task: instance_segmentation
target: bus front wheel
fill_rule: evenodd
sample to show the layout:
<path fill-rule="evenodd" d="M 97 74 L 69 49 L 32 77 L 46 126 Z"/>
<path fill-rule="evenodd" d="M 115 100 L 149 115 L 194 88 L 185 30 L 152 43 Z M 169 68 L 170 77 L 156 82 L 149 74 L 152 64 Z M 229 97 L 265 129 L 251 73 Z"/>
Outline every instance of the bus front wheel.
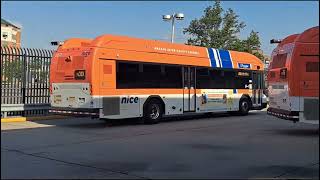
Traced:
<path fill-rule="evenodd" d="M 144 109 L 144 122 L 147 124 L 153 124 L 157 123 L 161 120 L 163 113 L 162 105 L 160 101 L 156 99 L 151 99 L 146 105 Z"/>
<path fill-rule="evenodd" d="M 241 98 L 239 104 L 239 114 L 242 115 L 247 115 L 249 111 L 250 107 L 250 103 L 248 99 L 249 98 L 244 97 L 246 98 Z"/>

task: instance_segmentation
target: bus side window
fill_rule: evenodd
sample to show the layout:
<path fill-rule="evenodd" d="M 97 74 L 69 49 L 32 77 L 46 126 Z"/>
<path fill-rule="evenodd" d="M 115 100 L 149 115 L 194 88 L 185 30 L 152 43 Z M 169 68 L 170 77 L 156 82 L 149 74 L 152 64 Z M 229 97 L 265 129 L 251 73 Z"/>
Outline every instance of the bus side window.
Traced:
<path fill-rule="evenodd" d="M 197 88 L 202 89 L 245 89 L 249 85 L 251 78 L 251 72 L 249 71 L 242 72 L 242 74 L 238 75 L 238 71 L 234 70 L 223 70 L 215 69 L 201 68 L 197 68 L 196 83 L 197 81 Z"/>
<path fill-rule="evenodd" d="M 123 89 L 126 88 L 182 88 L 182 77 L 181 66 L 171 65 L 162 65 L 147 63 L 136 63 L 118 62 L 117 65 L 117 83 L 116 81 L 117 88 Z"/>
<path fill-rule="evenodd" d="M 179 66 L 168 65 L 164 67 L 165 71 L 161 79 L 161 87 L 164 88 L 182 88 L 182 68 L 183 67 Z"/>
<path fill-rule="evenodd" d="M 209 74 L 209 69 L 207 68 L 196 68 L 196 87 L 199 89 L 209 89 L 209 77 L 210 79 Z"/>
<path fill-rule="evenodd" d="M 139 67 L 138 64 L 134 63 L 128 63 L 121 62 L 117 63 L 117 83 L 116 83 L 118 88 L 128 88 L 134 85 L 136 76 L 138 76 L 139 71 Z"/>
<path fill-rule="evenodd" d="M 225 81 L 225 85 L 226 89 L 235 89 L 236 87 L 236 82 L 237 80 L 235 78 L 235 71 L 233 70 L 228 70 L 224 72 L 224 76 L 223 78 Z"/>
<path fill-rule="evenodd" d="M 159 81 L 161 78 L 161 67 L 160 65 L 148 64 L 143 64 L 143 73 L 138 76 L 140 77 L 139 79 L 137 83 L 138 83 L 138 87 L 155 88 L 159 87 L 160 82 Z"/>
<path fill-rule="evenodd" d="M 235 89 L 245 89 L 249 87 L 249 84 L 251 84 L 251 81 L 249 81 L 253 79 L 251 79 L 252 75 L 250 71 L 246 71 L 240 70 L 242 71 L 236 71 L 236 75 L 234 80 L 236 81 Z"/>
<path fill-rule="evenodd" d="M 208 88 L 213 89 L 221 89 L 226 88 L 225 85 L 224 74 L 223 70 L 221 70 L 211 69 L 209 72 L 210 76 L 209 83 L 208 83 L 210 87 Z"/>

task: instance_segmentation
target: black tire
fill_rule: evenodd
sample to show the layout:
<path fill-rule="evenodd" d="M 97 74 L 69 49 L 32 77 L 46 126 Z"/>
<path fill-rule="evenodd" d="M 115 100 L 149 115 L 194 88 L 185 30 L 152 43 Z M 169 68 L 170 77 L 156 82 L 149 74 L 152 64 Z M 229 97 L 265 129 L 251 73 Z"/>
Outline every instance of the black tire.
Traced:
<path fill-rule="evenodd" d="M 154 124 L 159 123 L 162 117 L 163 113 L 163 109 L 162 105 L 160 101 L 156 99 L 150 99 L 152 100 L 148 101 L 144 108 L 144 113 L 143 117 L 145 125 L 146 124 Z"/>
<path fill-rule="evenodd" d="M 239 114 L 242 115 L 247 115 L 250 109 L 250 103 L 248 98 L 244 97 L 240 99 L 239 106 Z"/>

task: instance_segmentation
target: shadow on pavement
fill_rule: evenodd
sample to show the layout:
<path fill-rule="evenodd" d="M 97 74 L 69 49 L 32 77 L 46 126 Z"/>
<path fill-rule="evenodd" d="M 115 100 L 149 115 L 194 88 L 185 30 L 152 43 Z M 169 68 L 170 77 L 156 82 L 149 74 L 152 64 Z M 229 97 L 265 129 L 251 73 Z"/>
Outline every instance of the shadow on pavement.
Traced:
<path fill-rule="evenodd" d="M 49 120 L 33 121 L 39 124 L 51 125 L 63 127 L 90 129 L 95 129 L 111 127 L 127 126 L 144 125 L 143 122 L 142 118 L 136 118 L 118 119 L 114 120 L 108 119 L 102 119 L 86 117 L 69 117 L 68 119 L 62 120 L 64 119 L 56 120 Z M 237 115 L 231 115 L 227 113 L 215 113 L 211 114 L 198 114 L 184 115 L 174 116 L 164 117 L 160 123 L 168 123 L 180 121 L 185 121 L 204 120 L 209 118 L 230 117 L 234 117 Z M 257 113 L 254 112 L 250 112 L 249 115 L 253 115 Z"/>
<path fill-rule="evenodd" d="M 199 114 L 171 116 L 167 117 L 163 117 L 163 118 L 160 123 L 169 123 L 183 121 L 191 121 L 198 120 L 196 121 L 203 120 L 210 118 L 229 117 L 235 116 L 236 115 L 231 115 L 227 113 L 216 113 L 212 114 Z M 128 118 L 126 119 L 122 119 L 110 120 L 112 119 L 98 120 L 104 122 L 105 122 L 106 126 L 111 127 L 123 126 L 142 125 L 149 125 L 143 123 L 143 119 L 141 118 Z M 155 125 L 157 124 L 152 124 Z"/>
<path fill-rule="evenodd" d="M 250 172 L 254 172 L 255 173 L 253 178 L 261 178 L 266 177 L 266 172 L 269 174 L 274 174 L 276 178 L 287 177 L 291 177 L 288 179 L 299 179 L 307 177 L 309 179 L 317 177 L 317 175 L 319 172 L 317 169 L 317 167 L 305 167 L 301 166 L 285 165 L 268 165 L 270 166 L 266 166 L 254 167 L 250 168 Z"/>
<path fill-rule="evenodd" d="M 303 136 L 307 137 L 310 136 L 312 137 L 319 136 L 319 129 L 311 128 L 313 129 L 309 128 L 311 129 L 281 129 L 275 130 L 275 132 L 281 135 L 296 136 Z"/>

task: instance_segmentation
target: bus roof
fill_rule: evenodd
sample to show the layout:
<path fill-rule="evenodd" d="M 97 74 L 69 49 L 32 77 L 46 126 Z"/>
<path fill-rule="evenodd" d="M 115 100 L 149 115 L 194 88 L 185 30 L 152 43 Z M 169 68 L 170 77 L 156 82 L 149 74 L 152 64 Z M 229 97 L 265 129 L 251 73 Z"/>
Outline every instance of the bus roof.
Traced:
<path fill-rule="evenodd" d="M 281 41 L 281 43 L 277 46 L 280 47 L 281 47 L 285 45 L 286 44 L 293 43 L 300 34 L 292 34 L 294 35 L 290 35 Z"/>
<path fill-rule="evenodd" d="M 282 47 L 287 44 L 297 42 L 310 43 L 314 43 L 319 42 L 319 26 L 315 26 L 317 27 L 313 27 L 306 30 L 300 34 L 293 34 L 288 36 L 279 43 L 277 47 Z"/>
<path fill-rule="evenodd" d="M 227 67 L 236 68 L 240 68 L 244 65 L 250 64 L 253 67 L 249 69 L 263 69 L 263 62 L 255 56 L 249 53 L 209 48 L 167 42 L 156 40 L 149 40 L 124 36 L 105 34 L 107 35 L 101 35 L 94 39 L 85 39 L 73 38 L 66 41 L 64 43 L 59 49 L 61 50 L 73 48 L 79 48 L 83 47 L 98 48 L 103 52 L 103 49 L 116 50 L 123 50 L 128 53 L 123 53 L 122 58 L 127 57 L 126 60 L 130 60 L 128 54 L 133 55 L 139 53 L 145 53 L 141 58 L 147 59 L 148 53 L 153 55 L 151 55 L 155 62 L 160 63 L 179 64 L 205 66 L 229 68 Z"/>
<path fill-rule="evenodd" d="M 314 43 L 319 42 L 319 26 L 317 26 L 306 30 L 297 37 L 296 40 L 297 42 Z"/>

